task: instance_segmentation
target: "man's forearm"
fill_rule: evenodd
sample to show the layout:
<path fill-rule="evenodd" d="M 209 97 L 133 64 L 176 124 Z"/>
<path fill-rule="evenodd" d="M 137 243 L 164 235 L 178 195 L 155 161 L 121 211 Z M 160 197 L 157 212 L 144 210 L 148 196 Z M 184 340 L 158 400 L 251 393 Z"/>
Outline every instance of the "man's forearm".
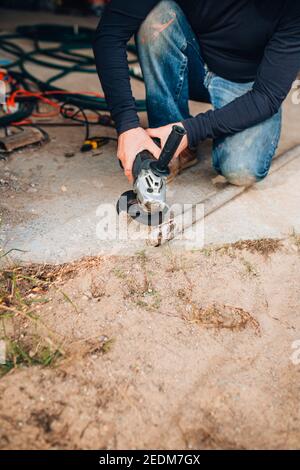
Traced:
<path fill-rule="evenodd" d="M 127 44 L 130 39 L 138 30 L 141 24 L 151 10 L 158 2 L 157 0 L 144 0 L 138 3 L 133 4 L 124 0 L 112 0 L 105 10 L 97 29 L 93 47 L 96 62 L 96 66 L 109 109 L 115 122 L 117 130 L 119 134 L 125 131 L 135 128 L 139 126 L 139 121 L 135 101 L 132 94 L 128 64 L 127 59 Z"/>
<path fill-rule="evenodd" d="M 125 27 L 117 28 L 120 14 L 113 12 L 109 12 L 109 20 L 106 19 L 105 14 L 99 24 L 93 46 L 97 70 L 110 112 L 115 123 L 119 134 L 125 131 L 139 126 L 139 120 L 134 99 L 131 90 L 126 48 L 127 43 L 131 36 L 131 30 Z"/>
<path fill-rule="evenodd" d="M 276 103 L 270 101 L 267 96 L 255 90 L 252 90 L 224 107 L 213 111 L 212 110 L 189 119 L 182 122 L 187 131 L 189 144 L 191 146 L 196 146 L 199 142 L 208 138 L 215 139 L 235 134 L 266 120 L 275 114 L 279 110 L 281 103 L 280 99 Z"/>

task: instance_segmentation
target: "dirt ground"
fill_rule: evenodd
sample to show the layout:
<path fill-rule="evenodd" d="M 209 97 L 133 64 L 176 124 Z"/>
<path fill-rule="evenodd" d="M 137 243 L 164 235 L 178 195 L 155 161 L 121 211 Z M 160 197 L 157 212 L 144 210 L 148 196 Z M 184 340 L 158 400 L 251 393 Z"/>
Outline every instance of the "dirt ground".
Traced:
<path fill-rule="evenodd" d="M 300 282 L 300 236 L 293 233 L 286 235 L 293 227 L 299 232 L 298 187 L 299 163 L 297 162 L 230 203 L 206 222 L 206 243 L 232 241 L 241 238 L 279 237 L 284 238 L 237 242 L 232 245 L 209 246 L 200 251 L 179 252 L 171 245 L 134 253 L 135 246 L 128 256 L 112 256 L 111 246 L 102 257 L 90 257 L 62 265 L 16 265 L 1 251 L 12 247 L 27 250 L 32 261 L 60 262 L 100 253 L 101 242 L 95 241 L 96 209 L 101 201 L 112 201 L 128 188 L 115 158 L 115 143 L 103 148 L 103 155 L 83 157 L 79 150 L 84 137 L 83 129 L 49 130 L 51 142 L 40 149 L 23 149 L 0 163 L 0 356 L 6 345 L 6 362 L 0 366 L 0 449 L 300 449 Z M 209 153 L 205 153 L 198 166 L 178 178 L 167 196 L 177 198 L 184 193 L 187 202 L 199 202 L 215 191 Z M 284 124 L 279 154 L 299 144 L 299 106 L 294 106 L 290 94 L 284 105 Z M 35 13 L 34 22 L 76 25 L 96 27 L 97 18 L 81 18 Z M 63 88 L 77 90 L 83 82 L 87 91 L 99 91 L 99 82 L 95 73 L 86 80 L 82 75 L 74 74 L 56 83 Z M 12 30 L 19 24 L 32 24 L 32 13 L 1 11 L 0 27 Z M 135 97 L 144 98 L 143 83 L 133 81 Z M 192 114 L 206 111 L 206 105 L 191 102 Z M 32 71 L 47 79 L 47 69 L 33 66 Z"/>
<path fill-rule="evenodd" d="M 169 246 L 138 253 L 134 256 L 89 258 L 67 265 L 56 267 L 46 266 L 4 267 L 2 273 L 2 327 L 5 313 L 14 312 L 14 317 L 5 316 L 6 336 L 24 345 L 28 356 L 0 379 L 0 446 L 4 449 L 147 449 L 151 448 L 164 449 L 291 449 L 300 447 L 300 367 L 293 359 L 293 343 L 300 339 L 300 283 L 300 238 L 294 234 L 285 240 L 265 240 L 239 243 L 192 252 L 174 253 Z M 58 349 L 55 362 L 46 361 L 43 366 L 34 366 L 27 357 L 34 358 L 41 340 Z M 21 308 L 12 302 L 12 290 L 5 294 L 3 290 L 12 286 L 12 268 L 21 279 L 20 290 L 27 306 Z"/>

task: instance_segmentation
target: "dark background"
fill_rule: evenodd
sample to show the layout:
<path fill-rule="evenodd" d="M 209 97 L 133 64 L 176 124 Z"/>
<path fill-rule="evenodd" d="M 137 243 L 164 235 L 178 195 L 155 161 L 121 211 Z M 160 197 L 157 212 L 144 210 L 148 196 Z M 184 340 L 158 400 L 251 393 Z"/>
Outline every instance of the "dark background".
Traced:
<path fill-rule="evenodd" d="M 106 0 L 25 0 L 0 0 L 0 6 L 6 8 L 28 10 L 44 10 L 53 11 L 59 13 L 77 13 L 88 14 L 93 13 L 100 14 L 102 7 Z"/>

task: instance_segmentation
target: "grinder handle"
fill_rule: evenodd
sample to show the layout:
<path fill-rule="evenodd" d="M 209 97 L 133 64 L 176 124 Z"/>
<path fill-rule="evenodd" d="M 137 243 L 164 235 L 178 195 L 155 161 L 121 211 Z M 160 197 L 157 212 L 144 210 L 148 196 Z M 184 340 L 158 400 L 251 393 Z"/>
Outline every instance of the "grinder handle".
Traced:
<path fill-rule="evenodd" d="M 186 130 L 182 126 L 174 125 L 170 134 L 162 150 L 159 158 L 155 166 L 159 171 L 163 171 L 167 170 L 168 166 L 177 150 L 183 138 L 186 134 Z"/>

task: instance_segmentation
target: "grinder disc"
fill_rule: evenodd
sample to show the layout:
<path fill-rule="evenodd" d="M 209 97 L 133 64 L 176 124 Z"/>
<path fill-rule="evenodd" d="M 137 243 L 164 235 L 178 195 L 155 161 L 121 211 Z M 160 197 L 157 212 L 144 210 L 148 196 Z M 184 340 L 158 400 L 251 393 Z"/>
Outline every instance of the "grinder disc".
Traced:
<path fill-rule="evenodd" d="M 167 205 L 164 210 L 160 211 L 152 212 L 145 211 L 140 205 L 136 197 L 136 193 L 131 190 L 122 194 L 120 198 L 117 203 L 116 209 L 118 214 L 121 212 L 126 212 L 134 220 L 144 225 L 153 226 L 157 226 L 163 223 L 165 214 L 169 211 Z"/>

